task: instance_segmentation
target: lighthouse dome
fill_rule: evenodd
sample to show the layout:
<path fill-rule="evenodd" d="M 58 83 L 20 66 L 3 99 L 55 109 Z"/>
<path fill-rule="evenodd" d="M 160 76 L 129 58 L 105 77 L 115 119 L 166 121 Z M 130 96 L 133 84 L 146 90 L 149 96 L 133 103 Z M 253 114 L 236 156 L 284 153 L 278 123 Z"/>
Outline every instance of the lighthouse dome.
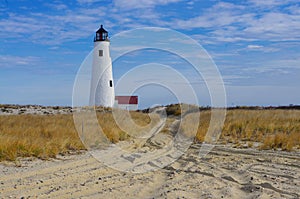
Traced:
<path fill-rule="evenodd" d="M 109 41 L 108 37 L 108 33 L 103 27 L 103 25 L 101 25 L 101 26 L 96 32 L 96 36 L 94 38 L 94 42 L 101 41 Z"/>

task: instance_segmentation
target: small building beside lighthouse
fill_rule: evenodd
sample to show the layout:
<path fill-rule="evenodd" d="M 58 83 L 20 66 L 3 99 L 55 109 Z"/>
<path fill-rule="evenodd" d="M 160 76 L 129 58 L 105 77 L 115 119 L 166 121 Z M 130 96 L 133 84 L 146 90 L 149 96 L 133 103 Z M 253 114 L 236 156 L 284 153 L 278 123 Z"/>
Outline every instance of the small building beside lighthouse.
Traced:
<path fill-rule="evenodd" d="M 115 96 L 115 103 L 117 108 L 128 110 L 132 110 L 133 111 L 138 110 L 138 96 Z"/>
<path fill-rule="evenodd" d="M 92 66 L 92 72 L 90 92 L 89 106 L 96 106 L 113 107 L 114 105 L 115 97 L 114 84 L 112 70 L 112 63 L 110 55 L 110 41 L 108 37 L 108 32 L 103 28 L 103 24 L 96 32 L 94 39 L 93 61 Z"/>

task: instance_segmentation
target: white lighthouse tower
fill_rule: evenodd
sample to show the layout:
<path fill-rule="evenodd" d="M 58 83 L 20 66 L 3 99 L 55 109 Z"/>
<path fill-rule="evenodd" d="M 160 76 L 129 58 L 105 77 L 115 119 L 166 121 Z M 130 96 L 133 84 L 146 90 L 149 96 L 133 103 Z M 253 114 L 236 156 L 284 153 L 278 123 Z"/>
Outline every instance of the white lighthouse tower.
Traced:
<path fill-rule="evenodd" d="M 92 74 L 91 83 L 90 98 L 89 102 L 90 106 L 96 106 L 113 107 L 115 99 L 114 87 L 112 71 L 112 62 L 110 56 L 110 52 L 109 48 L 110 46 L 110 42 L 108 36 L 108 32 L 104 29 L 102 25 L 97 31 L 94 40 L 94 46 L 93 57 Z"/>

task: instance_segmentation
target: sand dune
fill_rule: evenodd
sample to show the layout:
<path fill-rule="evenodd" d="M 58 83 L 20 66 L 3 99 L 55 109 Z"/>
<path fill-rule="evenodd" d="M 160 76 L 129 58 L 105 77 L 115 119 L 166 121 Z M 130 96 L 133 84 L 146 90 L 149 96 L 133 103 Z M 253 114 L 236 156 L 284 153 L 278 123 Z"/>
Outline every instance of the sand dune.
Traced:
<path fill-rule="evenodd" d="M 300 198 L 300 193 L 299 189 L 300 181 L 300 154 L 295 152 L 290 153 L 278 151 L 259 151 L 252 149 L 235 149 L 224 146 L 216 146 L 204 159 L 200 159 L 198 155 L 200 144 L 194 144 L 189 149 L 182 157 L 165 168 L 154 171 L 138 174 L 122 172 L 114 170 L 97 161 L 88 153 L 84 153 L 80 155 L 74 155 L 62 157 L 54 160 L 48 161 L 25 159 L 20 160 L 20 166 L 18 167 L 1 164 L 0 191 L 1 198 L 115 198 Z"/>
<path fill-rule="evenodd" d="M 152 137 L 148 139 L 143 138 L 121 142 L 109 148 L 102 149 L 98 151 L 84 152 L 78 155 L 59 156 L 55 159 L 47 161 L 31 158 L 21 158 L 17 164 L 5 162 L 0 163 L 0 198 L 119 198 L 230 198 L 300 198 L 300 152 L 268 151 L 260 151 L 256 149 L 237 149 L 227 145 L 217 145 L 204 158 L 200 158 L 199 153 L 202 144 L 192 144 L 179 140 L 176 145 L 176 139 L 185 139 L 181 137 L 172 137 L 178 128 L 178 121 L 174 120 L 170 127 L 170 133 L 155 133 L 161 131 L 162 127 L 160 123 L 154 128 L 156 132 L 151 133 Z M 179 143 L 186 143 L 190 146 L 186 152 L 186 146 Z M 129 153 L 120 152 L 119 148 Z M 96 160 L 91 153 L 101 161 Z"/>

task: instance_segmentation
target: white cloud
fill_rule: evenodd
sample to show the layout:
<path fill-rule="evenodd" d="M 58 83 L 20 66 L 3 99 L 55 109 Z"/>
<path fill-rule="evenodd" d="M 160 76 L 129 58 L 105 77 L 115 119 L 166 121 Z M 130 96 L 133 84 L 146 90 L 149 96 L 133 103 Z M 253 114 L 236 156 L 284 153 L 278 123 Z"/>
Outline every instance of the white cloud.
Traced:
<path fill-rule="evenodd" d="M 236 70 L 238 70 L 243 73 L 251 75 L 251 76 L 264 73 L 269 75 L 270 74 L 289 74 L 294 73 L 291 71 L 299 70 L 300 68 L 300 58 L 291 58 L 283 59 L 282 57 L 278 57 L 270 59 L 263 60 L 258 56 L 257 55 L 257 60 L 255 60 L 254 64 L 250 63 L 251 66 L 244 66 L 242 69 L 240 66 L 236 66 Z M 287 82 L 282 83 L 286 85 Z"/>
<path fill-rule="evenodd" d="M 270 52 L 275 52 L 281 50 L 278 48 L 272 47 L 268 47 L 260 45 L 253 45 L 251 44 L 247 46 L 246 49 L 247 50 L 255 51 Z"/>
<path fill-rule="evenodd" d="M 251 44 L 247 46 L 245 50 L 257 51 L 268 52 L 274 52 L 280 50 L 277 48 L 271 47 L 267 47 L 260 45 L 255 45 Z"/>
<path fill-rule="evenodd" d="M 0 19 L 0 26 L 3 27 L 0 36 L 3 38 L 17 38 L 30 39 L 34 42 L 55 45 L 68 41 L 72 41 L 91 35 L 102 22 L 108 29 L 118 27 L 119 30 L 129 28 L 133 28 L 147 26 L 159 26 L 180 29 L 194 30 L 200 28 L 208 31 L 208 33 L 201 37 L 204 43 L 251 41 L 263 40 L 278 41 L 299 40 L 300 24 L 300 15 L 295 7 L 289 6 L 290 13 L 274 12 L 266 12 L 258 13 L 254 12 L 253 7 L 223 2 L 219 2 L 212 6 L 203 10 L 200 15 L 191 17 L 190 19 L 183 19 L 177 16 L 170 17 L 171 20 L 165 18 L 173 15 L 167 11 L 165 13 L 159 12 L 152 8 L 158 5 L 165 5 L 181 1 L 182 0 L 133 0 L 129 1 L 121 0 L 115 0 L 110 4 L 106 4 L 106 7 L 100 6 L 92 6 L 78 7 L 75 9 L 68 8 L 63 4 L 46 4 L 49 6 L 56 6 L 60 9 L 66 9 L 65 14 L 59 14 L 31 13 L 27 15 L 15 14 L 10 14 L 8 17 Z M 77 0 L 81 3 L 94 3 L 99 0 Z M 268 0 L 263 4 L 279 4 L 278 0 Z M 250 0 L 252 4 L 261 2 L 254 0 Z M 188 1 L 195 4 L 200 2 Z M 129 10 L 135 8 L 144 8 L 142 9 Z M 120 9 L 125 9 L 125 11 L 120 11 Z"/>
<path fill-rule="evenodd" d="M 290 13 L 278 10 L 263 12 L 256 11 L 257 8 L 229 3 L 219 2 L 213 6 L 202 11 L 200 15 L 187 19 L 175 19 L 167 23 L 169 27 L 175 27 L 181 29 L 193 30 L 199 28 L 209 30 L 211 34 L 206 34 L 207 38 L 212 43 L 217 41 L 222 42 L 255 41 L 259 40 L 282 41 L 286 41 L 299 40 L 300 38 L 299 31 L 300 33 L 300 14 L 297 10 L 298 7 L 292 6 L 289 7 Z M 286 4 L 291 1 L 260 1 L 253 0 L 252 3 L 257 2 L 255 3 L 263 2 L 268 5 Z"/>
<path fill-rule="evenodd" d="M 256 49 L 254 50 L 258 49 L 262 49 L 264 47 L 260 45 L 248 45 L 247 48 L 250 49 Z"/>
<path fill-rule="evenodd" d="M 154 7 L 158 5 L 166 5 L 170 3 L 173 3 L 181 1 L 182 0 L 129 0 L 131 1 L 125 0 L 114 0 L 114 5 L 119 8 L 128 10 L 132 9 L 141 8 L 149 8 Z"/>
<path fill-rule="evenodd" d="M 244 9 L 244 6 L 237 5 L 229 3 L 220 2 L 207 10 L 202 14 L 193 18 L 192 18 L 185 20 L 178 19 L 173 22 L 172 26 L 175 27 L 183 29 L 204 28 L 215 28 L 223 26 L 227 26 L 236 23 L 241 22 L 243 17 L 239 11 Z"/>
<path fill-rule="evenodd" d="M 272 40 L 297 40 L 300 38 L 299 34 L 300 30 L 300 15 L 294 15 L 275 12 L 270 12 L 255 20 L 250 21 L 248 22 L 249 26 L 242 31 L 248 35 L 252 35 L 251 34 L 257 37 Z"/>
<path fill-rule="evenodd" d="M 298 14 L 299 16 L 300 12 L 300 6 L 298 5 L 294 5 L 290 6 L 286 9 L 289 11 L 293 14 Z"/>
<path fill-rule="evenodd" d="M 249 2 L 257 6 L 265 6 L 263 7 L 267 6 L 269 7 L 284 5 L 292 2 L 296 2 L 293 0 L 249 0 Z"/>
<path fill-rule="evenodd" d="M 93 4 L 94 3 L 104 1 L 102 0 L 78 0 L 76 1 L 80 4 Z"/>
<path fill-rule="evenodd" d="M 54 3 L 46 3 L 45 6 L 49 6 L 47 7 L 58 10 L 66 10 L 68 8 L 67 5 L 66 5 L 62 3 L 58 3 L 52 2 Z"/>
<path fill-rule="evenodd" d="M 54 45 L 60 44 L 67 41 L 73 41 L 90 35 L 100 24 L 99 20 L 106 14 L 104 8 L 83 8 L 76 10 L 68 10 L 63 14 L 49 14 L 33 12 L 26 15 L 17 13 L 10 13 L 7 18 L 0 19 L 0 25 L 2 29 L 0 33 L 0 37 L 5 38 L 16 38 L 20 39 L 24 41 L 30 39 L 34 43 L 38 43 Z M 102 23 L 106 22 L 105 19 Z"/>
<path fill-rule="evenodd" d="M 186 20 L 181 20 L 181 19 L 176 21 L 174 27 L 182 29 L 186 29 L 201 28 L 206 28 L 211 27 L 215 25 L 213 20 L 214 19 L 207 16 L 201 16 Z"/>
<path fill-rule="evenodd" d="M 40 58 L 32 56 L 23 57 L 19 56 L 5 55 L 0 55 L 0 68 L 5 68 L 20 67 L 30 67 L 35 66 L 39 63 L 40 59 Z"/>
<path fill-rule="evenodd" d="M 226 42 L 249 41 L 259 40 L 280 41 L 288 41 L 299 40 L 300 38 L 299 32 L 300 32 L 300 14 L 291 14 L 276 12 L 271 12 L 265 13 L 260 16 L 256 16 L 255 14 L 251 14 L 239 12 L 222 11 L 216 12 L 218 11 L 208 14 L 187 20 L 179 20 L 174 22 L 182 29 L 188 29 L 201 28 L 212 29 L 209 38 L 218 41 Z"/>
<path fill-rule="evenodd" d="M 300 58 L 298 57 L 292 58 L 293 57 L 289 58 L 280 58 L 276 60 L 271 60 L 267 62 L 268 65 L 275 68 L 275 67 L 280 68 L 287 68 L 300 69 Z"/>
<path fill-rule="evenodd" d="M 191 6 L 194 5 L 195 2 L 193 1 L 189 1 L 187 4 Z"/>

